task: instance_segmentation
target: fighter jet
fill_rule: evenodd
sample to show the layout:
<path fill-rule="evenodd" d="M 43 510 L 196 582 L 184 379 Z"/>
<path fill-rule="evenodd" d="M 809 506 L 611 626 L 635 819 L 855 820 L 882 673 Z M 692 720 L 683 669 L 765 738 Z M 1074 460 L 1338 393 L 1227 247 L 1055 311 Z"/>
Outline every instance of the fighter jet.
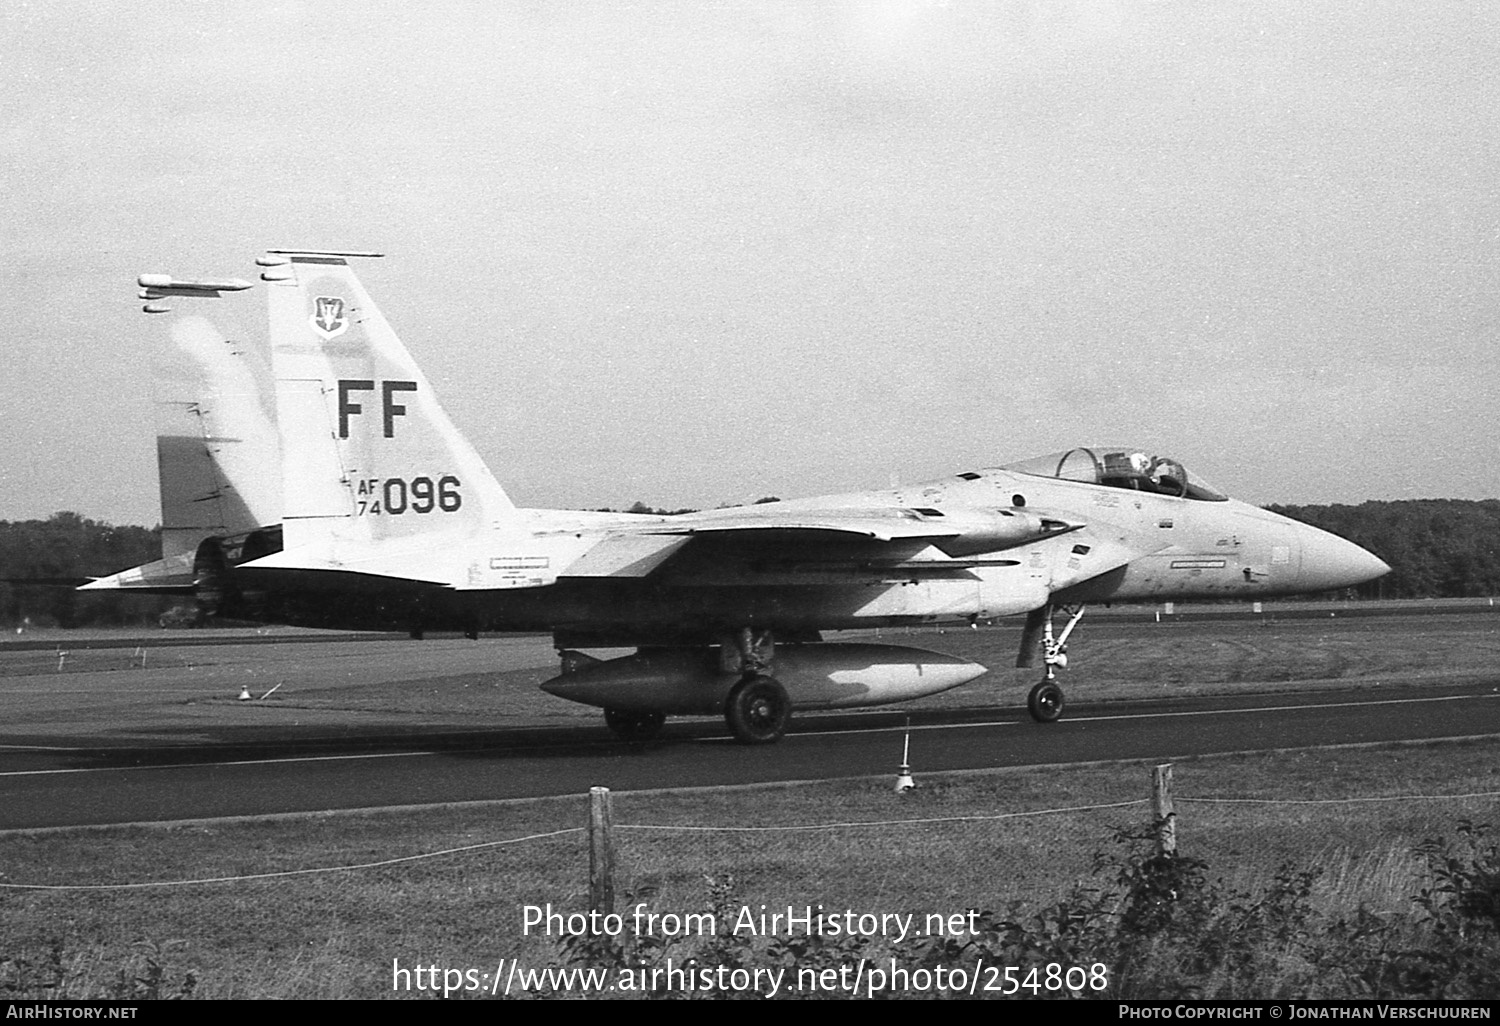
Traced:
<path fill-rule="evenodd" d="M 1176 460 L 1136 445 L 1091 445 L 902 487 L 668 516 L 518 508 L 440 406 L 433 388 L 358 280 L 349 262 L 365 253 L 273 249 L 259 259 L 268 297 L 281 477 L 280 525 L 202 539 L 193 555 L 194 591 L 207 612 L 237 619 L 357 629 L 551 632 L 562 671 L 542 686 L 554 695 L 603 708 L 606 722 L 619 736 L 637 741 L 656 734 L 668 714 L 721 714 L 737 740 L 755 745 L 780 739 L 793 709 L 830 709 L 898 702 L 956 687 L 987 671 L 975 662 L 907 646 L 823 642 L 822 632 L 1026 616 L 1017 666 L 1045 665 L 1027 705 L 1037 722 L 1056 721 L 1065 704 L 1055 673 L 1066 665 L 1067 640 L 1089 602 L 1256 599 L 1349 587 L 1389 572 L 1385 562 L 1344 539 L 1230 498 Z M 127 571 L 85 587 L 142 587 Z M 633 647 L 635 654 L 604 660 L 582 650 Z M 1054 633 L 1054 613 L 1069 619 Z"/>

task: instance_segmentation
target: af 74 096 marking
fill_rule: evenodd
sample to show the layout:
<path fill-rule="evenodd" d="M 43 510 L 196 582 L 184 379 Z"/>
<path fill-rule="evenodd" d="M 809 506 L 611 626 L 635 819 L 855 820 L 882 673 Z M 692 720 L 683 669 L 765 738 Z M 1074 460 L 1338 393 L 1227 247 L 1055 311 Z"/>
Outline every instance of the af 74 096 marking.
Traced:
<path fill-rule="evenodd" d="M 434 477 L 423 475 L 408 480 L 400 478 L 378 479 L 361 479 L 356 486 L 357 507 L 356 516 L 379 515 L 384 514 L 398 516 L 406 513 L 425 514 L 437 511 L 448 513 L 455 512 L 462 508 L 461 481 L 452 475 L 440 475 L 434 483 Z"/>

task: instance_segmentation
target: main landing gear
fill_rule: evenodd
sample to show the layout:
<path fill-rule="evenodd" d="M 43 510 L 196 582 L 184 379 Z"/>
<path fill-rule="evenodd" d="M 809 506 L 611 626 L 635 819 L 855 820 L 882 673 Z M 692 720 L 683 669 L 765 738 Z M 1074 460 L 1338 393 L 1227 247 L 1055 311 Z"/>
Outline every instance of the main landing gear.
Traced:
<path fill-rule="evenodd" d="M 656 692 L 658 699 L 639 699 L 636 707 L 604 705 L 605 724 L 616 737 L 628 743 L 642 743 L 657 737 L 669 712 L 704 712 L 703 704 L 712 705 L 716 695 L 724 695 L 721 710 L 730 733 L 742 744 L 761 745 L 775 743 L 785 734 L 793 706 L 785 687 L 773 676 L 774 640 L 770 630 L 743 629 L 722 635 L 716 648 L 692 648 L 664 658 L 637 652 L 638 667 L 621 671 L 628 680 L 637 674 L 664 675 L 666 688 Z M 562 677 L 599 665 L 599 660 L 573 650 L 562 651 Z M 708 693 L 695 701 L 691 692 L 699 688 Z M 650 709 L 655 700 L 664 703 L 662 708 Z M 671 690 L 675 687 L 687 688 L 687 695 Z M 653 685 L 641 683 L 648 693 Z"/>
<path fill-rule="evenodd" d="M 726 723 L 737 740 L 746 744 L 768 744 L 776 742 L 784 735 L 791 711 L 791 703 L 783 686 L 773 677 L 762 675 L 744 677 L 731 691 L 726 701 L 725 712 Z"/>
<path fill-rule="evenodd" d="M 724 671 L 741 673 L 741 679 L 729 692 L 724 709 L 726 725 L 740 743 L 758 745 L 774 743 L 784 735 L 791 713 L 791 702 L 784 687 L 770 674 L 774 656 L 774 639 L 770 630 L 756 632 L 746 626 L 719 647 Z"/>
<path fill-rule="evenodd" d="M 1054 637 L 1052 622 L 1053 607 L 1049 604 L 1032 612 L 1028 618 L 1017 663 L 1021 667 L 1034 666 L 1034 650 L 1038 643 L 1037 634 L 1041 635 L 1039 642 L 1045 668 L 1043 679 L 1031 689 L 1027 702 L 1028 712 L 1037 723 L 1049 723 L 1057 721 L 1063 713 L 1065 702 L 1064 690 L 1056 683 L 1056 669 L 1067 666 L 1067 639 L 1083 615 L 1086 607 L 1060 607 L 1070 617 L 1063 630 Z"/>

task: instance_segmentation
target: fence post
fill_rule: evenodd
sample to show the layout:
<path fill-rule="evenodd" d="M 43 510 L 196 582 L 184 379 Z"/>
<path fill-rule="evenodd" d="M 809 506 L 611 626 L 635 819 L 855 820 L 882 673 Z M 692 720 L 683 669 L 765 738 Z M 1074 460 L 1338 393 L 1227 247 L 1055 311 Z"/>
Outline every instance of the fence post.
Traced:
<path fill-rule="evenodd" d="M 1154 767 L 1152 781 L 1152 803 L 1154 822 L 1158 833 L 1157 840 L 1158 854 L 1165 856 L 1176 856 L 1176 823 L 1171 792 L 1172 764 L 1164 764 Z"/>
<path fill-rule="evenodd" d="M 590 866 L 590 910 L 606 914 L 611 913 L 614 907 L 614 858 L 611 833 L 612 823 L 612 801 L 609 789 L 604 787 L 592 787 L 590 793 L 590 809 L 588 829 Z"/>

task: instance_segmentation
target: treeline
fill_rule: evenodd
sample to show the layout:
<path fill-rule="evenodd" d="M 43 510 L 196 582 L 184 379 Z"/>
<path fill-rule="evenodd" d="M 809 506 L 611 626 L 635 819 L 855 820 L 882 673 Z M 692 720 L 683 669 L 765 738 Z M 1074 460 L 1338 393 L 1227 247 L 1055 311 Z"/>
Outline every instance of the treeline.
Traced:
<path fill-rule="evenodd" d="M 92 577 L 103 576 L 161 558 L 159 530 L 132 526 L 118 527 L 84 518 L 73 512 L 59 512 L 46 520 L 0 521 L 0 624 L 7 626 L 74 626 L 155 623 L 158 616 L 173 604 L 170 597 L 78 592 L 74 588 Z"/>
<path fill-rule="evenodd" d="M 1337 534 L 1375 553 L 1392 567 L 1391 574 L 1355 589 L 1359 597 L 1396 599 L 1500 596 L 1500 500 L 1431 500 L 1370 501 L 1357 505 L 1268 505 L 1269 510 Z"/>
<path fill-rule="evenodd" d="M 73 626 L 152 622 L 177 602 L 170 597 L 76 592 L 76 583 L 155 560 L 160 556 L 159 530 L 133 526 L 114 526 L 62 511 L 45 520 L 0 521 L 0 623 L 13 628 L 29 621 L 38 626 Z M 1500 500 L 1404 500 L 1366 502 L 1359 505 L 1269 506 L 1270 510 L 1340 535 L 1372 551 L 1392 566 L 1392 574 L 1356 589 L 1362 598 L 1417 598 L 1500 596 Z M 637 503 L 632 512 L 668 512 Z"/>

